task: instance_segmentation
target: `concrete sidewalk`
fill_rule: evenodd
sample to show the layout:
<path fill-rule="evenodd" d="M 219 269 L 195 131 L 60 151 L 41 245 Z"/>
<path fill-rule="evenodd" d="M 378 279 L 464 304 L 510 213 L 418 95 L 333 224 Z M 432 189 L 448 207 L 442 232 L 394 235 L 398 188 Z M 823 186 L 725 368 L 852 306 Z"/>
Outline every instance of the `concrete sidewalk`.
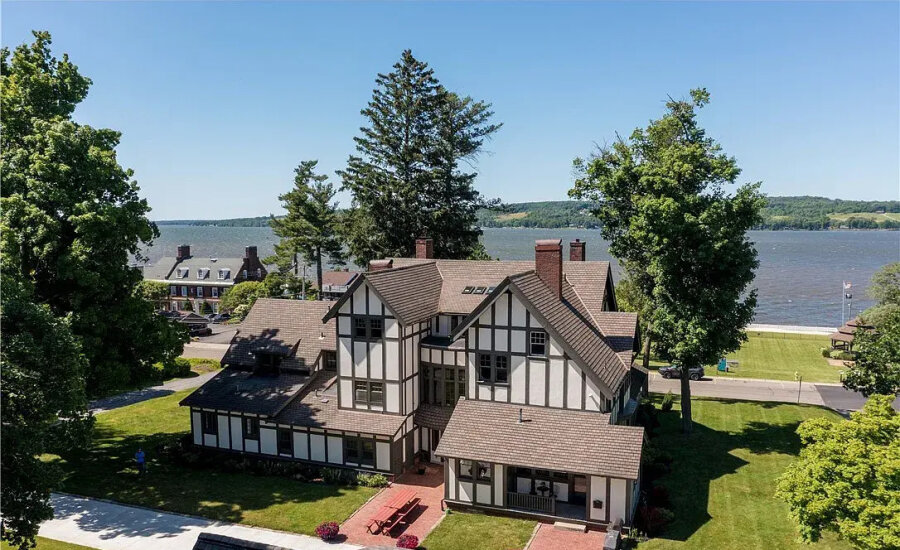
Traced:
<path fill-rule="evenodd" d="M 691 396 L 712 397 L 743 400 L 784 402 L 788 403 L 801 403 L 824 406 L 825 402 L 813 383 L 803 383 L 801 388 L 797 382 L 751 379 L 708 377 L 702 380 L 691 383 Z M 659 393 L 665 393 L 671 390 L 673 394 L 680 394 L 681 381 L 677 379 L 664 379 L 653 371 L 649 378 L 649 391 Z"/>
<path fill-rule="evenodd" d="M 54 518 L 43 523 L 39 532 L 39 536 L 103 550 L 191 550 L 200 532 L 207 532 L 299 550 L 358 550 L 359 546 L 343 543 L 327 543 L 313 537 L 208 520 L 206 519 L 62 494 L 52 494 L 51 501 L 54 511 Z"/>

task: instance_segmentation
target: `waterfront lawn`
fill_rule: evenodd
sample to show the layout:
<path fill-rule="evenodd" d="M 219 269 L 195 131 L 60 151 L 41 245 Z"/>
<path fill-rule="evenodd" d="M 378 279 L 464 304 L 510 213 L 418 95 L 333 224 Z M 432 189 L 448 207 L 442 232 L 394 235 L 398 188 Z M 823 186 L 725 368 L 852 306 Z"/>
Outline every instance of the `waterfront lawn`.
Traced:
<path fill-rule="evenodd" d="M 49 539 L 42 537 L 36 537 L 36 545 L 33 550 L 92 550 L 91 548 L 75 544 Z M 12 546 L 4 541 L 0 546 L 0 550 L 17 550 L 17 547 Z"/>
<path fill-rule="evenodd" d="M 516 550 L 524 548 L 531 536 L 536 525 L 535 521 L 470 512 L 450 511 L 422 543 L 422 547 L 432 550 L 456 550 L 474 548 L 481 550 Z"/>
<path fill-rule="evenodd" d="M 301 482 L 284 477 L 220 472 L 213 469 L 195 469 L 177 465 L 158 455 L 159 446 L 182 436 L 190 430 L 189 411 L 177 405 L 193 389 L 146 401 L 97 415 L 92 447 L 89 451 L 57 459 L 65 472 L 63 491 L 71 493 L 244 524 L 313 535 L 315 527 L 323 521 L 343 521 L 376 493 L 376 489 Z M 140 446 L 148 455 L 148 473 L 140 478 L 133 462 L 133 455 Z"/>
<path fill-rule="evenodd" d="M 675 520 L 661 536 L 638 546 L 639 550 L 689 550 L 693 549 L 742 550 L 768 550 L 774 548 L 786 550 L 847 550 L 850 546 L 831 537 L 815 545 L 797 543 L 797 528 L 788 515 L 788 507 L 774 497 L 776 479 L 799 452 L 800 444 L 796 431 L 798 424 L 805 419 L 822 416 L 842 421 L 838 415 L 819 407 L 776 403 L 702 399 L 693 399 L 694 433 L 689 436 L 680 434 L 680 404 L 677 396 L 673 411 L 659 414 L 661 424 L 651 442 L 674 459 L 670 471 L 657 482 L 668 489 Z"/>
<path fill-rule="evenodd" d="M 829 336 L 748 331 L 748 339 L 737 352 L 728 355 L 727 359 L 737 360 L 739 364 L 733 372 L 723 373 L 717 372 L 715 364 L 705 367 L 706 375 L 741 378 L 752 378 L 795 381 L 795 373 L 802 375 L 804 382 L 840 382 L 840 372 L 843 368 L 830 365 L 821 354 L 821 348 L 830 346 Z M 654 359 L 651 363 L 651 368 L 656 369 L 667 364 Z"/>

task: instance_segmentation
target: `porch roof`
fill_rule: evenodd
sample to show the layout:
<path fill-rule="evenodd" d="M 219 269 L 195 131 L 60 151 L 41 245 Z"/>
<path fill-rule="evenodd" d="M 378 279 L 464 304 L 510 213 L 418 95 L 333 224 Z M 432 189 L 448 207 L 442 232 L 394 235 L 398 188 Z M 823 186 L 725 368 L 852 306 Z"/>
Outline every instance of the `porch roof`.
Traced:
<path fill-rule="evenodd" d="M 435 453 L 440 456 L 575 473 L 631 479 L 638 479 L 644 432 L 642 427 L 611 425 L 609 415 L 593 412 L 567 410 L 483 401 L 459 399 Z M 521 408 L 523 422 L 518 422 Z"/>

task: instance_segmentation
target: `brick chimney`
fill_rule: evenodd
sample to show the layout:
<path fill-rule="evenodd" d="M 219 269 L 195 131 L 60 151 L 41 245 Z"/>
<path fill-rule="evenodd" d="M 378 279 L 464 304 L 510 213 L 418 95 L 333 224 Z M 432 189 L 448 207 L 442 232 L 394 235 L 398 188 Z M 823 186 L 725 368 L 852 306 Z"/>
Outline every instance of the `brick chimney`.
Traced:
<path fill-rule="evenodd" d="M 370 260 L 369 265 L 369 272 L 372 272 L 384 270 L 392 268 L 393 260 L 391 259 L 381 259 L 379 260 Z"/>
<path fill-rule="evenodd" d="M 536 241 L 535 250 L 535 270 L 540 279 L 548 286 L 558 299 L 561 299 L 562 287 L 562 252 L 561 239 L 547 239 Z"/>
<path fill-rule="evenodd" d="M 188 258 L 191 256 L 190 249 L 190 245 L 179 245 L 177 248 L 177 259 L 180 260 Z"/>
<path fill-rule="evenodd" d="M 585 261 L 586 257 L 585 242 L 580 241 L 579 239 L 575 239 L 574 241 L 570 242 L 570 261 Z"/>
<path fill-rule="evenodd" d="M 245 258 L 248 259 L 253 259 L 257 258 L 257 246 L 246 246 L 245 249 Z"/>
<path fill-rule="evenodd" d="M 431 238 L 421 237 L 416 239 L 416 259 L 433 259 L 433 239 Z"/>

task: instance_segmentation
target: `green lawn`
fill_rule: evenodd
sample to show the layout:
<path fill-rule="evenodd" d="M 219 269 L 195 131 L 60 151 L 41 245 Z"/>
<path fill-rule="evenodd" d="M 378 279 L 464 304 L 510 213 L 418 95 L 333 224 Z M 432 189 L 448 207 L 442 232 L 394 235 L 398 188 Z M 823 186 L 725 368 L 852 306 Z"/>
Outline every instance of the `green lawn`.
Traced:
<path fill-rule="evenodd" d="M 481 514 L 476 512 L 465 512 L 451 511 L 431 533 L 423 541 L 422 546 L 430 550 L 458 550 L 467 549 L 490 550 L 511 550 L 523 548 L 530 538 L 536 524 L 536 521 Z"/>
<path fill-rule="evenodd" d="M 219 472 L 207 469 L 192 469 L 176 465 L 160 458 L 156 450 L 160 445 L 189 431 L 189 411 L 178 407 L 178 402 L 192 390 L 188 390 L 97 415 L 93 447 L 87 452 L 59 460 L 66 473 L 63 491 L 222 520 L 299 533 L 314 534 L 315 526 L 324 521 L 343 521 L 377 491 L 376 489 L 300 482 L 284 477 Z M 133 464 L 133 456 L 139 446 L 148 454 L 148 474 L 140 478 Z"/>
<path fill-rule="evenodd" d="M 54 540 L 41 537 L 37 537 L 34 550 L 92 550 L 91 548 L 79 545 Z M 0 550 L 13 550 L 17 547 L 10 546 L 8 543 L 4 542 L 0 545 Z"/>
<path fill-rule="evenodd" d="M 799 439 L 795 432 L 800 421 L 814 417 L 825 416 L 840 421 L 840 416 L 819 407 L 784 404 L 703 399 L 693 399 L 694 433 L 687 437 L 681 433 L 677 397 L 674 411 L 660 414 L 661 423 L 652 442 L 674 458 L 671 471 L 659 481 L 668 488 L 675 520 L 663 535 L 639 546 L 639 550 L 688 550 L 692 549 L 741 550 L 825 550 L 850 549 L 847 545 L 832 538 L 811 546 L 798 543 L 796 527 L 788 516 L 787 506 L 774 498 L 775 481 L 799 451 Z"/>
<path fill-rule="evenodd" d="M 738 351 L 727 356 L 727 358 L 737 360 L 739 364 L 733 372 L 719 373 L 714 366 L 705 367 L 706 376 L 718 376 L 742 378 L 755 378 L 794 381 L 796 372 L 800 374 L 805 382 L 840 382 L 841 367 L 831 366 L 821 354 L 821 347 L 830 347 L 830 340 L 827 336 L 765 332 L 748 332 L 748 339 Z M 651 361 L 651 368 L 658 368 L 666 363 L 659 361 Z"/>

